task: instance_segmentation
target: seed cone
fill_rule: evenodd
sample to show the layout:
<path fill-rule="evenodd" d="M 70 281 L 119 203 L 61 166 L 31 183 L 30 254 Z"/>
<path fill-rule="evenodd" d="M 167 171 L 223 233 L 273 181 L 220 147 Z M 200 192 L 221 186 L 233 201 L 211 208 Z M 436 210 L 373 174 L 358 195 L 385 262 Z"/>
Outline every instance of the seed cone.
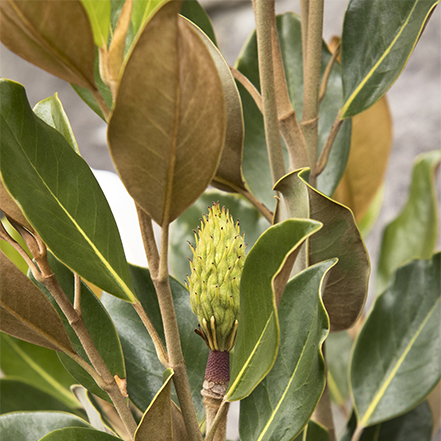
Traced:
<path fill-rule="evenodd" d="M 234 223 L 233 218 L 225 208 L 220 209 L 219 203 L 213 203 L 208 215 L 204 215 L 200 226 L 195 234 L 195 248 L 190 244 L 193 254 L 193 258 L 190 262 L 191 274 L 188 278 L 187 287 L 190 292 L 190 299 L 193 312 L 197 315 L 200 325 L 196 331 L 213 351 L 230 351 L 233 347 L 238 323 L 239 307 L 239 292 L 240 280 L 245 259 L 245 250 L 244 235 L 240 234 L 239 222 Z"/>

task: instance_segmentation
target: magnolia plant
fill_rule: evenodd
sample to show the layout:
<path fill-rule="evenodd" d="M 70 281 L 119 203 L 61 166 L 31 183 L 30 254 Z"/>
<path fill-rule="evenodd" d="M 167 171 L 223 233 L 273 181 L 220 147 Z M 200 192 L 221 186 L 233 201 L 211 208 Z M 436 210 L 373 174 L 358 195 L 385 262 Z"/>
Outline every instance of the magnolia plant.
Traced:
<path fill-rule="evenodd" d="M 441 160 L 440 150 L 416 158 L 407 205 L 384 231 L 370 311 L 364 310 L 371 268 L 364 241 L 381 207 L 382 183 L 391 142 L 390 118 L 384 95 L 402 71 L 439 0 L 350 0 L 345 15 L 341 38 L 322 42 L 323 0 L 300 0 L 302 17 L 290 12 L 276 17 L 273 0 L 253 0 L 256 28 L 231 68 L 220 53 L 209 17 L 197 1 L 137 0 L 2 0 L 0 30 L 3 44 L 24 59 L 70 83 L 84 101 L 84 111 L 95 112 L 108 124 L 108 146 L 121 180 L 136 206 L 148 268 L 127 263 L 117 225 L 101 188 L 82 155 L 57 94 L 31 108 L 24 87 L 12 79 L 1 79 L 1 256 L 1 402 L 0 433 L 3 440 L 49 441 L 176 440 L 225 440 L 229 403 L 240 401 L 239 431 L 241 441 L 286 440 L 331 441 L 417 441 L 430 440 L 438 422 L 431 409 L 439 399 L 440 361 L 440 253 L 436 254 L 437 220 L 434 173 Z M 336 431 L 334 417 L 347 423 Z"/>

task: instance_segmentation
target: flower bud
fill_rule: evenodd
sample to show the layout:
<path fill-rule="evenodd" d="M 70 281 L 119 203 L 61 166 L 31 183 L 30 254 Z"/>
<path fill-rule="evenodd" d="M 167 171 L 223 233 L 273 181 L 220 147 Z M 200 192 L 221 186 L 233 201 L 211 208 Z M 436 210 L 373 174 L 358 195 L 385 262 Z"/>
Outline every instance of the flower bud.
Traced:
<path fill-rule="evenodd" d="M 240 280 L 245 259 L 245 250 L 244 235 L 240 234 L 239 222 L 234 223 L 233 218 L 225 208 L 220 209 L 219 203 L 213 203 L 208 215 L 204 215 L 200 226 L 195 234 L 195 248 L 190 244 L 193 254 L 193 258 L 190 262 L 191 273 L 186 284 L 187 288 L 190 292 L 190 300 L 193 311 L 199 319 L 200 327 L 196 331 L 213 351 L 230 351 L 234 344 L 238 324 L 239 306 L 239 294 Z"/>

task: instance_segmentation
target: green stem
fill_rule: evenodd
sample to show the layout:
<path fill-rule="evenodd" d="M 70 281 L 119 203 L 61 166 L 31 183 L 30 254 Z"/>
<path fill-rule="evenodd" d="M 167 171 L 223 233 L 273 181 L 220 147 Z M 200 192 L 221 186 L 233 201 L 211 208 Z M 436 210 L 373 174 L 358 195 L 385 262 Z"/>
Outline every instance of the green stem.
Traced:
<path fill-rule="evenodd" d="M 324 4 L 324 0 L 315 0 L 309 2 L 309 13 L 307 23 L 306 55 L 304 52 L 304 97 L 302 127 L 309 153 L 309 158 L 311 169 L 311 176 L 315 177 L 315 168 L 317 159 L 318 141 L 318 104 L 320 81 L 322 46 L 323 16 Z M 315 185 L 314 181 L 310 184 Z"/>
<path fill-rule="evenodd" d="M 280 134 L 279 130 L 273 64 L 271 18 L 275 14 L 274 5 L 274 0 L 253 0 L 255 17 L 258 49 L 258 55 L 261 91 L 263 103 L 263 111 L 266 141 L 273 184 L 286 174 L 285 166 Z"/>
<path fill-rule="evenodd" d="M 215 441 L 215 435 L 216 437 L 218 427 L 222 427 L 223 434 L 224 432 L 224 428 L 226 425 L 226 420 L 227 414 L 229 407 L 229 402 L 223 400 L 219 407 L 219 408 L 208 432 L 205 438 L 205 441 Z"/>

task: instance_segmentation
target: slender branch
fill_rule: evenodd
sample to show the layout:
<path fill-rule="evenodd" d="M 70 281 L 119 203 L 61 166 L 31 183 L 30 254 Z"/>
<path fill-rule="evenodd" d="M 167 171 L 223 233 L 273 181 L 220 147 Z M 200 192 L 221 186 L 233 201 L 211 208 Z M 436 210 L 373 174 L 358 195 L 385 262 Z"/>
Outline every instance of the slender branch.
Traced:
<path fill-rule="evenodd" d="M 357 426 L 355 431 L 354 432 L 352 436 L 351 441 L 359 441 L 360 438 L 363 432 L 363 429 L 365 429 L 361 426 Z"/>
<path fill-rule="evenodd" d="M 274 79 L 271 28 L 271 18 L 275 14 L 274 5 L 274 0 L 253 0 L 256 25 L 261 90 L 263 101 L 263 114 L 264 118 L 265 134 L 273 183 L 277 182 L 286 173 L 280 134 L 278 124 L 278 117 Z"/>
<path fill-rule="evenodd" d="M 305 67 L 306 62 L 307 48 L 308 23 L 309 13 L 309 0 L 300 0 L 301 14 L 301 21 L 302 43 L 303 63 Z"/>
<path fill-rule="evenodd" d="M 218 427 L 220 423 L 223 423 L 227 413 L 229 406 L 229 402 L 224 400 L 221 404 L 214 420 L 213 421 L 211 428 L 207 434 L 205 438 L 205 441 L 213 441 Z"/>
<path fill-rule="evenodd" d="M 173 382 L 174 382 L 187 432 L 190 440 L 201 441 L 202 438 L 193 402 L 181 346 L 180 338 L 169 280 L 168 269 L 168 224 L 162 228 L 161 251 L 159 255 L 153 229 L 152 220 L 141 208 L 137 206 L 138 215 L 144 247 L 148 262 L 151 276 L 157 295 L 163 323 L 168 356 L 164 349 L 155 345 L 158 355 L 162 357 L 167 366 L 174 370 Z M 135 309 L 146 326 L 150 326 L 150 321 L 144 322 L 147 317 L 141 305 L 134 304 Z"/>
<path fill-rule="evenodd" d="M 81 280 L 80 276 L 76 273 L 74 273 L 74 308 L 76 312 L 77 312 L 79 316 L 82 316 L 81 307 Z"/>
<path fill-rule="evenodd" d="M 341 48 L 341 44 L 339 44 L 333 53 L 329 62 L 326 68 L 321 81 L 319 92 L 319 104 L 321 103 L 326 93 L 328 81 L 334 65 L 340 54 Z"/>
<path fill-rule="evenodd" d="M 279 128 L 284 139 L 288 151 L 289 157 L 290 170 L 294 170 L 303 167 L 309 166 L 309 156 L 306 141 L 298 123 L 296 115 L 289 96 L 288 88 L 278 34 L 275 14 L 270 15 L 271 31 L 271 37 L 274 75 L 275 93 L 279 124 Z"/>
<path fill-rule="evenodd" d="M 315 168 L 315 177 L 321 174 L 325 168 L 328 161 L 332 146 L 336 138 L 343 121 L 339 112 L 334 122 L 329 135 L 321 153 Z"/>
<path fill-rule="evenodd" d="M 272 223 L 273 217 L 273 213 L 261 202 L 247 189 L 241 186 L 236 185 L 232 182 L 225 179 L 219 177 L 215 177 L 214 181 L 225 185 L 230 187 L 235 191 L 243 196 L 268 220 L 268 222 Z"/>
<path fill-rule="evenodd" d="M 248 78 L 235 68 L 230 66 L 230 70 L 234 78 L 242 84 L 242 85 L 252 97 L 259 110 L 263 113 L 262 97 L 260 93 L 254 85 Z"/>
<path fill-rule="evenodd" d="M 90 336 L 82 319 L 75 310 L 59 284 L 54 274 L 47 271 L 48 265 L 44 262 L 40 262 L 36 259 L 42 272 L 43 279 L 43 283 L 50 292 L 60 307 L 77 335 L 89 358 L 94 368 L 103 381 L 100 387 L 108 393 L 114 404 L 117 411 L 131 436 L 136 432 L 137 425 L 122 395 L 120 390 L 108 368 L 95 346 Z"/>
<path fill-rule="evenodd" d="M 322 43 L 323 18 L 324 0 L 315 0 L 309 2 L 309 8 L 307 38 L 306 54 L 304 54 L 304 97 L 302 127 L 308 148 L 311 168 L 311 175 L 315 177 L 315 167 L 317 159 L 318 139 L 318 97 L 320 82 Z M 314 186 L 316 182 L 311 182 Z"/>

